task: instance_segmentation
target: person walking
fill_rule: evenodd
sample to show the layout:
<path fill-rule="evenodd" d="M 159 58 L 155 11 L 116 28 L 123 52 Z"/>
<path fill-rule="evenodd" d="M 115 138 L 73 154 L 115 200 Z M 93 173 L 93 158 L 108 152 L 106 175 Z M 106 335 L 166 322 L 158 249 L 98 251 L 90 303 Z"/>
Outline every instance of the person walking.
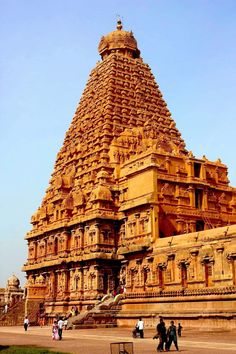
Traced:
<path fill-rule="evenodd" d="M 176 327 L 174 324 L 174 321 L 171 321 L 170 324 L 169 329 L 168 327 L 167 333 L 168 341 L 166 351 L 169 351 L 171 346 L 172 342 L 174 342 L 176 350 L 179 351 L 177 340 L 177 336 Z"/>
<path fill-rule="evenodd" d="M 181 337 L 182 333 L 183 326 L 182 328 L 182 326 L 179 322 L 178 324 L 178 328 L 177 333 L 178 331 L 178 336 Z"/>
<path fill-rule="evenodd" d="M 24 320 L 24 330 L 27 331 L 29 324 L 29 319 L 28 321 L 27 315 Z"/>
<path fill-rule="evenodd" d="M 140 319 L 139 317 L 138 323 L 137 321 L 137 326 L 136 326 L 138 331 L 140 335 L 140 338 L 144 338 L 144 322 L 141 317 Z"/>
<path fill-rule="evenodd" d="M 79 313 L 78 308 L 75 304 L 74 309 L 75 315 L 76 317 Z"/>
<path fill-rule="evenodd" d="M 64 320 L 63 322 L 62 318 L 60 318 L 57 324 L 58 326 L 58 332 L 59 340 L 62 340 L 62 333 L 64 324 Z"/>
<path fill-rule="evenodd" d="M 167 349 L 167 339 L 166 328 L 165 323 L 162 317 L 160 317 L 160 321 L 157 326 L 157 335 L 159 339 L 159 343 L 156 350 L 161 352 L 165 350 L 163 349 Z"/>
<path fill-rule="evenodd" d="M 66 317 L 64 320 L 64 329 L 67 330 L 68 320 Z"/>

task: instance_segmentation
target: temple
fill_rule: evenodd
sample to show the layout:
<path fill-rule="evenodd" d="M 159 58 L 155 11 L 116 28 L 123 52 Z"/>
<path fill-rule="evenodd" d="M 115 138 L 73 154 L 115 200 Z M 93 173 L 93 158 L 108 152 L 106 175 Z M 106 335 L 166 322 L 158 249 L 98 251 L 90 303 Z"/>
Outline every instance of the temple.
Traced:
<path fill-rule="evenodd" d="M 148 64 L 143 62 L 133 33 L 122 29 L 122 21 L 118 21 L 116 30 L 101 38 L 98 48 L 101 59 L 91 73 L 70 126 L 66 134 L 63 145 L 57 156 L 50 182 L 40 206 L 31 219 L 32 229 L 26 236 L 28 244 L 28 258 L 23 268 L 27 276 L 27 301 L 28 313 L 36 313 L 41 307 L 49 319 L 58 314 L 67 313 L 75 304 L 82 312 L 105 295 L 121 293 L 116 319 L 117 325 L 128 325 L 141 314 L 145 318 L 145 322 L 151 326 L 155 315 L 181 319 L 189 324 L 201 321 L 207 325 L 212 322 L 236 325 L 236 189 L 230 186 L 227 174 L 227 166 L 220 161 L 209 161 L 206 156 L 197 159 L 186 147 Z"/>
<path fill-rule="evenodd" d="M 5 288 L 0 288 L 0 326 L 22 325 L 24 319 L 25 309 L 25 298 L 24 289 L 20 287 L 20 281 L 14 274 L 8 278 L 7 283 Z"/>

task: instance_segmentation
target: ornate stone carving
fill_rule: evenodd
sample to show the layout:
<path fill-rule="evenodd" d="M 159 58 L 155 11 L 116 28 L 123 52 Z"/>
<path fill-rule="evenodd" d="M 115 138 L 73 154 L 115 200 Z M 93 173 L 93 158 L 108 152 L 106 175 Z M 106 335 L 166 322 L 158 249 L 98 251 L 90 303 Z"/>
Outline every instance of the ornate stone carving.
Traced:
<path fill-rule="evenodd" d="M 65 312 L 71 301 L 80 301 L 82 308 L 120 285 L 126 286 L 129 298 L 143 292 L 143 300 L 151 287 L 155 296 L 207 296 L 213 293 L 204 289 L 213 286 L 230 286 L 236 282 L 232 275 L 235 270 L 235 231 L 232 225 L 236 223 L 236 189 L 229 186 L 226 166 L 219 161 L 211 162 L 205 157 L 198 159 L 187 149 L 148 65 L 143 62 L 133 33 L 123 30 L 119 20 L 118 29 L 101 38 L 99 49 L 102 59 L 92 71 L 60 150 L 42 203 L 32 217 L 32 229 L 26 236 L 28 243 L 28 260 L 24 267 L 28 278 L 28 289 L 39 296 L 35 288 L 46 287 L 46 293 L 42 291 L 40 301 L 46 303 L 48 312 Z M 231 229 L 216 229 L 220 225 Z M 233 243 L 229 249 L 229 239 Z"/>

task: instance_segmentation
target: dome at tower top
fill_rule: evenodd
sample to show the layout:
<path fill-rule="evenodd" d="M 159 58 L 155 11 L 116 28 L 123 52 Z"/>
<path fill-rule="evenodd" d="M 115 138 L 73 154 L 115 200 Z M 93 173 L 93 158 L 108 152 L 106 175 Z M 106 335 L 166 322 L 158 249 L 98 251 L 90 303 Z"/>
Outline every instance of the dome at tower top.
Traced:
<path fill-rule="evenodd" d="M 137 58 L 141 57 L 140 56 L 140 52 L 137 46 L 137 42 L 133 35 L 132 30 L 131 32 L 127 31 L 125 31 L 121 28 L 123 28 L 121 20 L 117 20 L 117 29 L 102 37 L 99 44 L 98 49 L 99 53 L 103 59 L 111 53 L 114 52 L 118 52 L 123 54 L 128 57 Z"/>
<path fill-rule="evenodd" d="M 20 282 L 18 278 L 14 275 L 13 275 L 9 277 L 7 281 L 7 286 L 10 287 L 18 288 L 20 284 Z"/>

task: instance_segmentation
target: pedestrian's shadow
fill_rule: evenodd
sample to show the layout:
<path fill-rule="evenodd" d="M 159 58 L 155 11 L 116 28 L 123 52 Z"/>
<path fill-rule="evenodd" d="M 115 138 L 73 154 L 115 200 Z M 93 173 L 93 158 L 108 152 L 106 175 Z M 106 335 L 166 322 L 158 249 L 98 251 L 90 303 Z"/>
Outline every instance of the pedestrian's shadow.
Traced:
<path fill-rule="evenodd" d="M 5 350 L 9 348 L 9 346 L 4 346 L 0 345 L 0 351 Z"/>

